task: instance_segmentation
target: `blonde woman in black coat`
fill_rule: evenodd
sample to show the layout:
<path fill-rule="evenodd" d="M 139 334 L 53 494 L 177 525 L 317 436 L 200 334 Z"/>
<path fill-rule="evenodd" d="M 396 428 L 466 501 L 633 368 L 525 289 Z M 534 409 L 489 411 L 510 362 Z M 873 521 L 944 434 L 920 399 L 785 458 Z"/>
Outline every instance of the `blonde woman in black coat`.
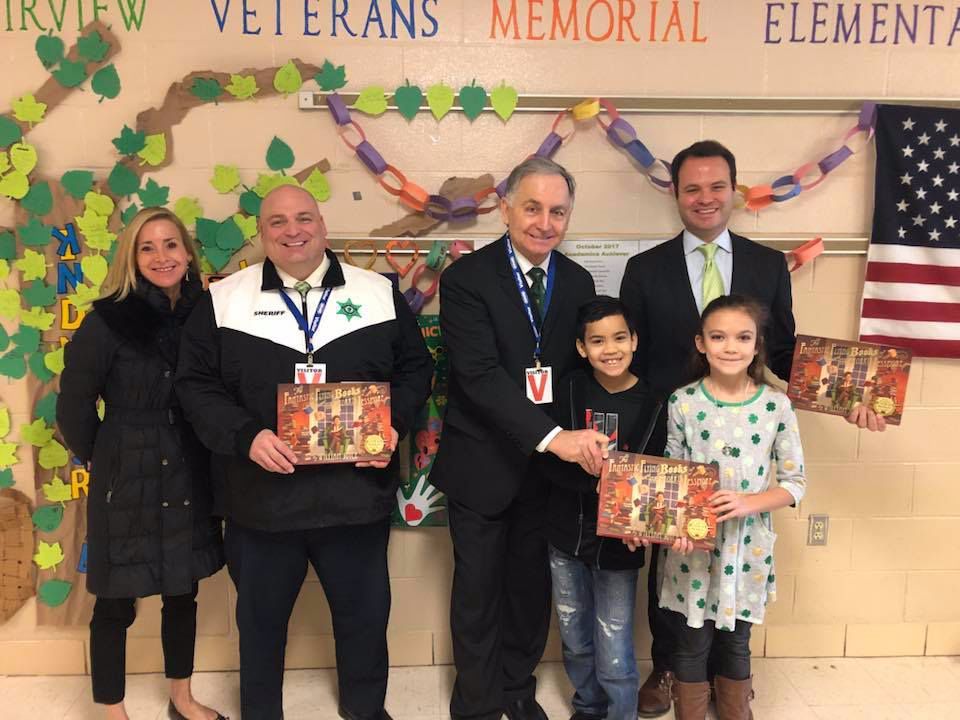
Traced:
<path fill-rule="evenodd" d="M 170 680 L 169 717 L 196 720 L 216 720 L 223 716 L 193 700 L 190 683 L 193 668 L 198 581 L 217 572 L 224 565 L 220 520 L 213 517 L 207 454 L 183 419 L 172 387 L 181 327 L 201 292 L 198 254 L 181 221 L 168 210 L 155 208 L 141 211 L 122 233 L 111 267 L 102 287 L 103 292 L 65 349 L 65 362 L 57 408 L 57 423 L 72 452 L 92 469 L 88 502 L 88 590 L 97 597 L 90 627 L 91 670 L 94 702 L 103 703 L 109 720 L 127 720 L 124 704 L 126 631 L 135 619 L 135 598 L 159 594 L 163 597 L 161 633 L 166 675 Z M 103 398 L 106 410 L 102 423 L 97 414 L 97 398 Z"/>

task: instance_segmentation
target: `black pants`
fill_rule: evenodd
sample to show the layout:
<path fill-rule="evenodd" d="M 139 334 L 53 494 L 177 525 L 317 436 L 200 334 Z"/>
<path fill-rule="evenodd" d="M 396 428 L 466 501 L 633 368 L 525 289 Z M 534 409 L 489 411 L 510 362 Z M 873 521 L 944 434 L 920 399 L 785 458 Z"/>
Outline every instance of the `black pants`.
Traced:
<path fill-rule="evenodd" d="M 717 630 L 713 621 L 705 621 L 703 628 L 692 628 L 688 626 L 686 617 L 680 613 L 667 611 L 677 643 L 673 657 L 673 664 L 676 677 L 683 682 L 703 682 L 708 680 L 708 657 L 717 675 L 733 680 L 744 680 L 750 677 L 750 647 L 751 623 L 737 620 L 733 631 Z"/>
<path fill-rule="evenodd" d="M 331 611 L 335 642 L 340 706 L 358 716 L 373 716 L 383 708 L 387 685 L 388 663 L 386 632 L 391 600 L 387 563 L 389 518 L 372 524 L 271 533 L 248 529 L 228 521 L 225 542 L 228 567 L 238 593 L 236 614 L 240 637 L 241 714 L 244 720 L 281 720 L 283 675 L 288 621 L 306 575 L 308 561 L 313 567 L 321 583 Z"/>
<path fill-rule="evenodd" d="M 90 629 L 91 676 L 94 702 L 105 704 L 117 704 L 125 698 L 126 633 L 136 618 L 135 598 L 114 599 L 98 597 L 95 603 Z M 196 597 L 198 588 L 195 583 L 191 594 L 172 596 L 162 596 L 161 635 L 166 678 L 185 679 L 192 675 L 193 669 L 196 629 Z"/>
<path fill-rule="evenodd" d="M 648 622 L 652 636 L 651 653 L 654 671 L 659 672 L 673 671 L 673 650 L 676 644 L 673 634 L 673 624 L 670 617 L 671 611 L 660 608 L 659 603 L 657 580 L 658 572 L 658 564 L 663 561 L 664 545 L 652 545 L 649 550 L 647 593 L 648 597 Z"/>
<path fill-rule="evenodd" d="M 536 680 L 532 674 L 542 656 L 548 632 L 550 607 L 550 581 L 543 522 L 545 514 L 544 497 L 537 482 L 531 479 L 524 497 L 518 497 L 506 511 L 493 517 L 485 516 L 453 501 L 448 502 L 449 526 L 454 549 L 455 561 L 451 602 L 451 623 L 454 657 L 457 673 L 450 705 L 452 718 L 499 718 L 506 704 L 535 694 Z"/>

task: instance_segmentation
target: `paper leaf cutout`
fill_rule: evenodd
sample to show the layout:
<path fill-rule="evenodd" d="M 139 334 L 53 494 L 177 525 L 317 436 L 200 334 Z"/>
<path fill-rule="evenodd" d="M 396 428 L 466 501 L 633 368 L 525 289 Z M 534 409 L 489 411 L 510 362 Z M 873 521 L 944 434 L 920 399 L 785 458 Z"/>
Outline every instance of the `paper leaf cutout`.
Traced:
<path fill-rule="evenodd" d="M 93 208 L 87 205 L 82 216 L 74 216 L 75 225 L 86 238 L 97 233 L 106 231 L 108 217 L 97 213 Z"/>
<path fill-rule="evenodd" d="M 69 195 L 77 199 L 83 199 L 86 194 L 92 188 L 94 176 L 91 171 L 79 170 L 73 170 L 65 173 L 61 178 L 61 184 Z"/>
<path fill-rule="evenodd" d="M 496 113 L 503 121 L 507 121 L 514 112 L 516 108 L 518 100 L 518 95 L 516 89 L 510 86 L 506 86 L 503 81 L 500 86 L 491 91 L 490 96 L 491 103 L 493 108 Z"/>
<path fill-rule="evenodd" d="M 72 589 L 72 583 L 68 581 L 55 578 L 44 581 L 39 587 L 37 593 L 38 600 L 49 607 L 57 607 L 63 604 L 69 596 Z"/>
<path fill-rule="evenodd" d="M 237 74 L 231 74 L 231 81 L 225 88 L 226 91 L 239 100 L 249 99 L 258 93 L 260 89 L 257 84 L 255 76 L 251 75 L 246 76 Z"/>
<path fill-rule="evenodd" d="M 0 489 L 4 489 L 8 488 L 13 487 L 14 483 L 13 474 L 11 469 L 7 468 L 8 469 L 0 470 Z"/>
<path fill-rule="evenodd" d="M 344 66 L 335 66 L 327 60 L 325 60 L 319 73 L 315 76 L 315 80 L 322 91 L 335 91 L 345 86 L 347 81 Z"/>
<path fill-rule="evenodd" d="M 69 88 L 77 87 L 86 80 L 87 76 L 86 66 L 84 62 L 77 62 L 64 59 L 57 70 L 52 73 L 53 77 L 63 86 Z"/>
<path fill-rule="evenodd" d="M 18 227 L 17 232 L 23 245 L 31 247 L 42 247 L 48 244 L 52 238 L 51 227 L 44 224 L 36 218 L 31 218 L 27 225 Z"/>
<path fill-rule="evenodd" d="M 48 285 L 44 282 L 38 279 L 26 287 L 21 289 L 21 295 L 29 307 L 48 307 L 56 302 L 57 296 L 57 289 L 55 285 Z"/>
<path fill-rule="evenodd" d="M 278 137 L 274 136 L 266 154 L 266 161 L 269 168 L 275 171 L 282 171 L 292 167 L 295 161 L 294 154 L 290 146 Z"/>
<path fill-rule="evenodd" d="M 50 425 L 55 424 L 56 406 L 58 392 L 51 391 L 38 401 L 34 408 L 34 415 L 45 420 Z M 0 433 L 1 438 L 7 433 Z"/>
<path fill-rule="evenodd" d="M 290 185 L 299 186 L 298 182 L 294 177 L 276 173 L 278 174 L 259 174 L 258 178 L 253 190 L 260 198 L 265 197 L 271 190 L 282 185 Z"/>
<path fill-rule="evenodd" d="M 455 96 L 453 89 L 442 82 L 431 86 L 427 90 L 426 95 L 429 107 L 436 120 L 440 120 L 449 112 L 453 105 Z"/>
<path fill-rule="evenodd" d="M 87 192 L 84 197 L 85 209 L 91 211 L 95 214 L 102 217 L 107 218 L 113 213 L 115 206 L 113 199 L 108 196 L 98 192 Z"/>
<path fill-rule="evenodd" d="M 55 504 L 37 508 L 32 515 L 32 521 L 34 525 L 39 531 L 47 533 L 55 531 L 62 524 L 64 510 L 63 505 Z"/>
<path fill-rule="evenodd" d="M 4 259 L 0 259 L 0 281 L 5 280 L 9 277 L 10 271 L 10 267 L 8 261 Z"/>
<path fill-rule="evenodd" d="M 100 96 L 100 103 L 105 99 L 115 99 L 121 91 L 121 81 L 116 69 L 115 65 L 112 63 L 97 71 L 94 75 L 91 82 L 91 89 Z"/>
<path fill-rule="evenodd" d="M 35 147 L 29 144 L 20 142 L 22 143 L 16 143 L 10 147 L 9 152 L 10 161 L 15 170 L 27 175 L 34 169 L 37 163 L 38 156 Z"/>
<path fill-rule="evenodd" d="M 253 238 L 258 233 L 258 220 L 256 216 L 247 216 L 239 213 L 235 213 L 232 218 L 241 231 L 245 240 Z"/>
<path fill-rule="evenodd" d="M 42 491 L 45 499 L 49 502 L 65 502 L 72 499 L 72 494 L 70 485 L 63 482 L 61 478 L 55 475 L 49 483 L 42 483 Z"/>
<path fill-rule="evenodd" d="M 53 204 L 53 199 L 48 182 L 44 181 L 33 185 L 21 201 L 21 206 L 29 212 L 35 215 L 40 216 L 46 215 L 52 210 Z"/>
<path fill-rule="evenodd" d="M 37 553 L 34 554 L 33 560 L 41 570 L 55 569 L 58 564 L 64 561 L 64 556 L 60 542 L 49 544 L 39 540 Z"/>
<path fill-rule="evenodd" d="M 137 203 L 134 202 L 127 206 L 120 214 L 121 221 L 125 226 L 130 223 L 139 211 L 139 207 Z"/>
<path fill-rule="evenodd" d="M 465 115 L 471 121 L 475 120 L 482 112 L 487 100 L 487 93 L 482 87 L 476 86 L 476 82 L 474 79 L 470 85 L 462 87 L 459 94 L 459 101 Z"/>
<path fill-rule="evenodd" d="M 33 307 L 28 310 L 21 311 L 20 320 L 22 325 L 44 331 L 50 330 L 55 320 L 55 314 L 46 312 L 40 307 Z M 35 374 L 44 374 L 35 371 Z M 42 361 L 40 364 L 42 368 Z"/>
<path fill-rule="evenodd" d="M 191 94 L 205 102 L 212 102 L 216 103 L 217 99 L 222 95 L 223 90 L 218 80 L 214 78 L 195 78 L 190 89 Z"/>
<path fill-rule="evenodd" d="M 43 362 L 46 368 L 51 372 L 55 374 L 61 374 L 65 366 L 64 361 L 64 349 L 62 346 L 54 350 L 43 355 Z"/>
<path fill-rule="evenodd" d="M 159 133 L 150 135 L 145 138 L 145 145 L 137 154 L 142 160 L 141 165 L 148 165 L 154 167 L 161 165 L 166 160 L 167 148 L 165 133 Z"/>
<path fill-rule="evenodd" d="M 146 142 L 145 132 L 136 132 L 125 124 L 119 136 L 111 141 L 121 155 L 131 156 L 144 149 Z"/>
<path fill-rule="evenodd" d="M 30 94 L 26 94 L 12 103 L 14 117 L 21 122 L 26 122 L 30 124 L 41 122 L 43 119 L 47 108 L 47 104 L 36 101 L 34 95 Z"/>
<path fill-rule="evenodd" d="M 108 270 L 108 264 L 105 258 L 100 255 L 91 255 L 87 254 L 81 260 L 81 269 L 84 278 L 96 286 L 101 285 L 107 274 Z"/>
<path fill-rule="evenodd" d="M 21 310 L 21 304 L 18 290 L 11 289 L 0 289 L 0 317 L 15 320 L 19 318 Z"/>
<path fill-rule="evenodd" d="M 38 419 L 29 424 L 20 426 L 20 440 L 37 447 L 42 447 L 52 440 L 54 433 L 53 427 L 48 427 L 42 419 Z"/>
<path fill-rule="evenodd" d="M 6 330 L 1 324 L 0 326 L 0 352 L 4 352 L 9 347 L 10 341 L 9 335 Z M 7 433 L 5 432 L 0 433 L 0 438 Z M 4 263 L 7 261 L 1 261 Z"/>
<path fill-rule="evenodd" d="M 326 202 L 330 197 L 330 188 L 329 183 L 325 175 L 317 169 L 314 169 L 302 184 L 303 189 L 307 190 L 318 202 Z"/>
<path fill-rule="evenodd" d="M 98 63 L 103 60 L 111 46 L 103 40 L 99 32 L 95 30 L 88 35 L 79 38 L 77 42 L 77 49 L 80 56 L 89 62 Z"/>
<path fill-rule="evenodd" d="M 353 106 L 357 110 L 369 115 L 376 116 L 381 114 L 386 111 L 388 104 L 383 87 L 378 86 L 370 86 L 362 90 Z"/>
<path fill-rule="evenodd" d="M 45 69 L 49 69 L 61 61 L 64 57 L 65 47 L 61 37 L 51 35 L 39 35 L 35 43 L 35 51 Z"/>
<path fill-rule="evenodd" d="M 108 185 L 110 189 L 115 195 L 122 196 L 130 196 L 138 191 L 140 184 L 140 179 L 135 172 L 121 163 L 116 163 L 108 178 Z"/>
<path fill-rule="evenodd" d="M 262 200 L 262 196 L 252 190 L 248 190 L 241 194 L 239 203 L 242 210 L 252 216 L 259 216 Z"/>
<path fill-rule="evenodd" d="M 0 375 L 16 380 L 22 379 L 26 374 L 27 369 L 25 360 L 21 354 L 10 353 L 0 358 Z M 6 467 L 20 461 L 10 454 L 17 448 L 15 444 L 0 443 L 0 467 Z M 8 457 L 14 457 L 13 461 L 8 461 Z"/>
<path fill-rule="evenodd" d="M 214 175 L 210 182 L 211 184 L 219 193 L 224 194 L 231 192 L 239 185 L 241 181 L 238 169 L 234 166 L 222 165 L 217 164 L 214 168 Z"/>
<path fill-rule="evenodd" d="M 66 297 L 78 310 L 86 310 L 99 295 L 99 287 L 90 287 L 84 284 L 80 284 L 75 287 L 75 292 Z"/>
<path fill-rule="evenodd" d="M 63 467 L 68 461 L 68 454 L 66 450 L 57 440 L 52 440 L 41 448 L 38 457 L 38 462 L 42 468 L 49 469 Z"/>
<path fill-rule="evenodd" d="M 17 347 L 21 354 L 24 354 L 36 352 L 39 347 L 41 336 L 36 329 L 21 327 L 12 337 L 13 342 Z"/>
<path fill-rule="evenodd" d="M 216 245 L 220 250 L 229 251 L 235 251 L 243 246 L 245 239 L 243 233 L 232 217 L 221 223 L 216 235 Z"/>
<path fill-rule="evenodd" d="M 197 219 L 203 215 L 203 210 L 199 203 L 198 199 L 193 197 L 182 197 L 175 202 L 173 210 L 175 215 L 188 227 L 193 226 Z"/>
<path fill-rule="evenodd" d="M 54 374 L 48 369 L 44 363 L 44 353 L 37 352 L 30 356 L 28 360 L 28 369 L 41 384 L 45 384 L 53 380 Z"/>
<path fill-rule="evenodd" d="M 273 84 L 275 89 L 286 96 L 293 93 L 298 92 L 303 82 L 301 74 L 295 63 L 291 60 L 278 69 L 274 77 Z"/>
<path fill-rule="evenodd" d="M 169 200 L 169 187 L 161 186 L 152 179 L 148 179 L 145 187 L 137 192 L 144 208 L 157 207 L 165 206 Z"/>
<path fill-rule="evenodd" d="M 412 120 L 419 110 L 424 98 L 423 94 L 419 86 L 413 85 L 412 87 L 407 79 L 405 85 L 397 88 L 394 94 L 394 100 L 397 107 L 402 116 L 408 120 Z"/>
<path fill-rule="evenodd" d="M 22 280 L 27 281 L 41 279 L 46 275 L 46 264 L 44 255 L 29 249 L 24 251 L 24 256 L 16 261 L 14 265 L 22 274 Z"/>
<path fill-rule="evenodd" d="M 226 266 L 233 254 L 231 251 L 222 250 L 216 247 L 204 248 L 203 253 L 206 258 L 216 272 L 220 271 Z"/>
<path fill-rule="evenodd" d="M 0 116 L 0 147 L 7 147 L 18 141 L 22 138 L 22 131 L 19 125 L 8 117 Z"/>
<path fill-rule="evenodd" d="M 0 177 L 0 195 L 19 200 L 26 196 L 29 191 L 29 181 L 27 175 L 21 171 L 14 170 Z"/>
<path fill-rule="evenodd" d="M 198 241 L 204 248 L 216 246 L 216 236 L 219 229 L 219 223 L 213 220 L 206 218 L 199 218 L 196 222 L 196 236 Z"/>
<path fill-rule="evenodd" d="M 0 175 L 6 173 L 10 168 L 9 155 L 4 151 L 0 151 Z"/>
<path fill-rule="evenodd" d="M 10 422 L 9 409 L 3 406 L 0 410 L 0 438 L 4 438 L 9 432 L 11 427 Z"/>

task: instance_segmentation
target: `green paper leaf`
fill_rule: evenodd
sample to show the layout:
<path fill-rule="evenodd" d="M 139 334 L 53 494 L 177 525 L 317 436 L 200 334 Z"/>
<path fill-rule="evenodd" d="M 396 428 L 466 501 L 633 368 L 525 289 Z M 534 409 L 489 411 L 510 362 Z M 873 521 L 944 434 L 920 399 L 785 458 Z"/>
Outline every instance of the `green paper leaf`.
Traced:
<path fill-rule="evenodd" d="M 274 174 L 259 174 L 255 185 L 253 191 L 261 198 L 265 197 L 270 191 L 282 185 L 290 185 L 299 186 L 298 182 L 294 177 L 278 173 Z"/>
<path fill-rule="evenodd" d="M 219 223 L 213 220 L 206 218 L 198 218 L 196 222 L 196 238 L 203 248 L 216 247 L 216 239 L 219 228 Z"/>
<path fill-rule="evenodd" d="M 11 353 L 0 358 L 0 375 L 16 380 L 22 379 L 26 374 L 27 370 L 26 363 L 22 355 Z M 0 467 L 6 467 L 15 463 L 8 461 L 10 453 L 16 449 L 16 444 L 0 443 Z"/>
<path fill-rule="evenodd" d="M 210 182 L 211 184 L 219 193 L 224 194 L 231 192 L 239 185 L 241 181 L 238 169 L 234 166 L 222 165 L 217 164 L 214 168 L 214 175 Z"/>
<path fill-rule="evenodd" d="M 294 164 L 295 160 L 294 154 L 290 146 L 275 135 L 271 142 L 266 155 L 266 161 L 269 168 L 275 171 L 281 171 L 290 168 Z"/>
<path fill-rule="evenodd" d="M 459 101 L 465 115 L 471 121 L 475 120 L 482 112 L 487 100 L 487 93 L 483 88 L 475 85 L 475 79 L 470 85 L 462 87 L 459 94 Z"/>
<path fill-rule="evenodd" d="M 423 94 L 419 86 L 413 85 L 412 87 L 407 79 L 405 85 L 397 88 L 394 94 L 394 101 L 401 115 L 408 120 L 412 120 L 419 110 L 424 98 Z"/>
<path fill-rule="evenodd" d="M 55 578 L 44 581 L 38 588 L 38 600 L 49 607 L 57 607 L 61 605 L 66 601 L 70 594 L 72 589 L 72 583 L 68 581 Z"/>
<path fill-rule="evenodd" d="M 47 265 L 43 254 L 28 249 L 24 251 L 24 256 L 16 261 L 14 265 L 22 274 L 22 280 L 27 281 L 45 278 Z"/>
<path fill-rule="evenodd" d="M 49 502 L 56 503 L 60 503 L 72 500 L 72 494 L 70 485 L 65 483 L 59 476 L 54 475 L 50 482 L 42 484 L 41 488 L 45 499 Z"/>
<path fill-rule="evenodd" d="M 43 570 L 55 569 L 58 564 L 64 561 L 64 556 L 60 542 L 49 544 L 39 540 L 37 552 L 33 555 L 33 560 L 38 567 Z"/>
<path fill-rule="evenodd" d="M 19 125 L 8 117 L 0 116 L 0 147 L 7 147 L 19 141 L 22 137 L 22 131 Z"/>
<path fill-rule="evenodd" d="M 300 187 L 306 190 L 319 202 L 326 202 L 330 197 L 330 188 L 329 183 L 325 175 L 317 169 L 314 169 Z"/>
<path fill-rule="evenodd" d="M 0 471 L 0 489 L 6 489 L 14 486 L 14 482 L 13 474 L 11 469 L 8 468 Z"/>
<path fill-rule="evenodd" d="M 244 245 L 245 239 L 242 231 L 231 217 L 220 224 L 216 237 L 216 246 L 221 250 L 234 252 Z"/>
<path fill-rule="evenodd" d="M 5 328 L 0 324 L 0 352 L 4 352 L 9 347 L 10 341 L 9 335 Z M 0 436 L 1 437 L 6 433 L 1 433 Z"/>
<path fill-rule="evenodd" d="M 136 203 L 132 203 L 120 213 L 121 221 L 125 226 L 130 223 L 139 211 L 139 207 Z"/>
<path fill-rule="evenodd" d="M 45 421 L 41 419 L 37 419 L 31 423 L 20 426 L 20 438 L 21 442 L 26 442 L 37 447 L 41 447 L 45 445 L 53 439 L 54 429 L 46 425 Z"/>
<path fill-rule="evenodd" d="M 16 456 L 17 445 L 14 443 L 0 443 L 0 468 L 7 468 L 20 463 L 20 459 Z M 24 373 L 18 376 L 9 376 L 15 379 L 20 379 L 26 374 L 24 369 Z M 2 365 L 2 359 L 0 359 L 0 365 Z"/>
<path fill-rule="evenodd" d="M 38 350 L 41 337 L 40 333 L 35 329 L 27 327 L 22 327 L 11 337 L 14 343 L 21 354 L 35 353 Z"/>
<path fill-rule="evenodd" d="M 241 194 L 239 202 L 240 208 L 245 212 L 252 216 L 259 216 L 263 197 L 253 190 L 248 190 Z"/>
<path fill-rule="evenodd" d="M 33 185 L 21 202 L 22 207 L 34 215 L 41 216 L 48 214 L 52 210 L 53 204 L 53 200 L 51 191 L 47 181 L 43 181 Z"/>
<path fill-rule="evenodd" d="M 56 421 L 56 406 L 58 395 L 56 391 L 51 391 L 42 397 L 36 404 L 34 408 L 34 416 L 42 419 L 49 425 L 53 425 Z"/>
<path fill-rule="evenodd" d="M 88 35 L 79 38 L 77 42 L 77 47 L 79 55 L 89 62 L 98 63 L 104 59 L 110 49 L 110 45 L 103 40 L 99 32 L 95 30 Z"/>
<path fill-rule="evenodd" d="M 166 160 L 167 148 L 165 133 L 158 133 L 146 136 L 144 147 L 137 154 L 142 160 L 141 165 L 148 165 L 152 167 L 156 167 L 162 164 Z"/>
<path fill-rule="evenodd" d="M 18 170 L 14 170 L 0 177 L 0 195 L 19 200 L 26 196 L 29 191 L 29 180 L 26 174 Z"/>
<path fill-rule="evenodd" d="M 83 215 L 74 217 L 75 224 L 85 238 L 87 246 L 92 249 L 109 250 L 116 236 L 107 229 L 108 217 L 98 214 L 88 206 Z"/>
<path fill-rule="evenodd" d="M 134 155 L 145 148 L 146 142 L 145 132 L 136 132 L 125 124 L 119 136 L 113 139 L 112 142 L 120 154 L 128 156 Z"/>
<path fill-rule="evenodd" d="M 214 246 L 215 247 L 204 247 L 202 252 L 216 272 L 221 271 L 228 263 L 234 252 L 227 250 L 222 250 Z"/>
<path fill-rule="evenodd" d="M 76 286 L 74 293 L 67 296 L 67 299 L 79 310 L 86 310 L 99 295 L 99 286 L 94 287 L 90 287 L 84 284 L 80 284 Z"/>
<path fill-rule="evenodd" d="M 450 110 L 453 106 L 455 97 L 453 88 L 441 82 L 428 87 L 426 94 L 428 105 L 436 120 L 441 120 Z"/>
<path fill-rule="evenodd" d="M 14 117 L 21 122 L 26 122 L 31 125 L 42 121 L 47 108 L 47 104 L 36 101 L 34 95 L 30 94 L 26 94 L 16 100 L 12 103 Z"/>
<path fill-rule="evenodd" d="M 20 320 L 21 324 L 44 331 L 50 330 L 55 320 L 55 315 L 46 311 L 41 307 L 33 307 L 25 311 L 21 311 Z"/>
<path fill-rule="evenodd" d="M 137 192 L 140 186 L 140 179 L 135 172 L 121 163 L 116 163 L 108 178 L 108 185 L 111 191 L 118 196 L 129 196 Z"/>
<path fill-rule="evenodd" d="M 9 277 L 10 271 L 10 267 L 8 261 L 4 259 L 0 259 L 0 280 L 5 280 Z"/>
<path fill-rule="evenodd" d="M 8 408 L 4 407 L 0 407 L 0 438 L 4 438 L 9 432 L 11 428 L 9 412 Z"/>
<path fill-rule="evenodd" d="M 54 350 L 46 353 L 43 356 L 43 363 L 49 371 L 55 374 L 61 374 L 63 371 L 65 366 L 64 361 L 64 347 L 62 346 Z"/>
<path fill-rule="evenodd" d="M 97 286 L 101 285 L 107 274 L 108 270 L 108 264 L 105 258 L 101 255 L 85 255 L 81 260 L 81 268 L 84 278 L 94 285 Z"/>
<path fill-rule="evenodd" d="M 25 175 L 29 175 L 36 166 L 38 158 L 37 152 L 34 146 L 21 142 L 15 144 L 10 147 L 9 152 L 10 161 L 15 170 L 19 171 Z"/>
<path fill-rule="evenodd" d="M 21 308 L 21 304 L 19 292 L 13 289 L 0 289 L 0 317 L 14 320 L 19 319 Z"/>
<path fill-rule="evenodd" d="M 137 193 L 142 203 L 144 208 L 165 206 L 169 200 L 169 187 L 161 186 L 152 179 L 148 179 L 146 186 Z"/>
<path fill-rule="evenodd" d="M 93 184 L 94 175 L 91 171 L 77 170 L 73 170 L 65 173 L 61 179 L 61 184 L 64 188 L 66 192 L 76 199 L 83 199 L 85 195 L 89 192 Z"/>
<path fill-rule="evenodd" d="M 6 173 L 10 168 L 9 155 L 4 151 L 0 150 L 0 175 Z"/>
<path fill-rule="evenodd" d="M 198 199 L 193 197 L 181 197 L 175 202 L 173 210 L 175 215 L 188 227 L 193 226 L 198 218 L 203 215 L 203 210 L 199 203 Z"/>
<path fill-rule="evenodd" d="M 82 61 L 77 62 L 64 59 L 57 70 L 52 73 L 53 77 L 63 86 L 69 88 L 77 87 L 85 81 L 87 77 L 86 64 Z"/>
<path fill-rule="evenodd" d="M 121 81 L 116 69 L 115 65 L 112 63 L 97 71 L 94 75 L 91 82 L 91 89 L 100 96 L 100 102 L 104 99 L 114 99 L 121 93 Z"/>
<path fill-rule="evenodd" d="M 362 90 L 354 104 L 353 108 L 371 116 L 376 116 L 381 114 L 386 111 L 388 104 L 384 89 L 379 86 L 370 86 Z"/>
<path fill-rule="evenodd" d="M 49 469 L 63 467 L 68 461 L 68 454 L 65 448 L 56 440 L 52 440 L 41 448 L 38 457 L 38 462 L 42 468 Z"/>
<path fill-rule="evenodd" d="M 112 198 L 99 192 L 87 192 L 84 198 L 85 209 L 93 212 L 93 214 L 107 218 L 114 212 L 115 204 Z"/>
<path fill-rule="evenodd" d="M 255 76 L 249 75 L 231 74 L 231 81 L 225 88 L 226 91 L 239 100 L 249 99 L 258 93 L 260 89 L 257 84 Z"/>
<path fill-rule="evenodd" d="M 208 259 L 201 254 L 200 265 L 201 272 L 205 274 L 212 274 L 216 272 Z"/>
<path fill-rule="evenodd" d="M 48 285 L 40 279 L 21 289 L 21 296 L 29 307 L 48 307 L 56 302 L 57 296 L 57 289 L 55 285 Z"/>
<path fill-rule="evenodd" d="M 257 235 L 258 229 L 258 220 L 256 216 L 247 216 L 236 212 L 232 217 L 234 221 L 241 231 L 245 240 L 248 240 Z"/>
<path fill-rule="evenodd" d="M 295 63 L 291 60 L 279 68 L 275 75 L 273 81 L 274 88 L 285 96 L 293 93 L 298 92 L 303 82 L 301 74 Z"/>
<path fill-rule="evenodd" d="M 45 69 L 49 69 L 64 59 L 65 47 L 61 37 L 50 35 L 39 35 L 35 43 L 35 51 L 42 64 Z"/>
<path fill-rule="evenodd" d="M 205 102 L 216 102 L 218 98 L 222 95 L 223 90 L 218 80 L 214 78 L 195 78 L 190 89 L 191 94 Z"/>
<path fill-rule="evenodd" d="M 506 86 L 504 81 L 500 86 L 496 87 L 490 94 L 491 103 L 494 110 L 499 117 L 505 122 L 511 117 L 516 108 L 518 100 L 518 95 L 516 89 L 510 86 Z"/>
<path fill-rule="evenodd" d="M 47 245 L 52 238 L 52 228 L 46 225 L 36 218 L 32 218 L 25 226 L 19 226 L 17 230 L 20 240 L 24 246 L 33 247 L 42 247 Z"/>
<path fill-rule="evenodd" d="M 344 66 L 335 66 L 327 60 L 325 60 L 320 71 L 314 78 L 321 90 L 326 91 L 335 91 L 345 86 L 347 81 Z"/>

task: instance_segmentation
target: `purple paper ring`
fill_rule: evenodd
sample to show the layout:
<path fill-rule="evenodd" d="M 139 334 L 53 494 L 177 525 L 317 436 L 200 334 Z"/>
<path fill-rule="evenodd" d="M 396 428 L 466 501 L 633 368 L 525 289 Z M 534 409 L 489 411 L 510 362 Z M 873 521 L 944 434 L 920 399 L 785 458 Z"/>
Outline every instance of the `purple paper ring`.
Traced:
<path fill-rule="evenodd" d="M 472 197 L 467 196 L 455 199 L 451 204 L 450 212 L 451 220 L 465 220 L 473 217 L 477 214 L 478 204 L 476 200 Z"/>
<path fill-rule="evenodd" d="M 534 155 L 550 159 L 557 151 L 561 147 L 563 140 L 560 135 L 554 132 L 550 132 L 546 137 Z"/>
<path fill-rule="evenodd" d="M 858 116 L 858 128 L 862 130 L 872 132 L 875 128 L 877 109 L 877 104 L 872 101 L 865 101 L 862 106 Z"/>
<path fill-rule="evenodd" d="M 496 194 L 501 198 L 505 196 L 507 184 L 507 178 L 504 178 L 495 188 Z"/>
<path fill-rule="evenodd" d="M 770 197 L 775 202 L 782 202 L 793 198 L 800 194 L 801 190 L 801 184 L 794 179 L 792 175 L 786 175 L 777 179 L 771 184 L 771 188 L 775 190 L 788 186 L 792 186 L 788 191 L 779 194 L 773 193 Z"/>
<path fill-rule="evenodd" d="M 403 295 L 409 307 L 414 314 L 419 314 L 422 310 L 426 299 L 423 292 L 415 287 L 410 287 L 403 292 Z"/>
<path fill-rule="evenodd" d="M 656 159 L 644 144 L 640 140 L 635 138 L 626 143 L 624 147 L 629 154 L 645 169 L 650 169 Z"/>
<path fill-rule="evenodd" d="M 327 95 L 326 100 L 328 108 L 332 115 L 337 125 L 344 125 L 350 122 L 350 114 L 346 105 L 337 93 Z"/>
<path fill-rule="evenodd" d="M 848 158 L 853 155 L 853 151 L 844 144 L 839 149 L 828 155 L 819 161 L 818 166 L 824 175 L 832 171 Z"/>
<path fill-rule="evenodd" d="M 367 140 L 364 140 L 356 146 L 355 152 L 359 158 L 370 171 L 379 176 L 387 170 L 387 164 L 384 159 L 380 154 Z"/>
<path fill-rule="evenodd" d="M 447 198 L 440 195 L 429 195 L 424 205 L 424 212 L 431 217 L 438 220 L 444 221 L 450 218 L 451 201 Z"/>
<path fill-rule="evenodd" d="M 609 124 L 606 130 L 607 136 L 611 143 L 620 148 L 624 148 L 630 140 L 636 140 L 636 130 L 626 121 L 619 117 Z M 625 136 L 630 139 L 624 139 Z"/>
<path fill-rule="evenodd" d="M 671 166 L 665 161 L 659 158 L 653 165 L 647 175 L 649 181 L 662 190 L 668 190 L 672 187 L 671 170 Z M 653 173 L 657 162 L 666 170 L 668 176 L 666 180 L 656 177 Z"/>

